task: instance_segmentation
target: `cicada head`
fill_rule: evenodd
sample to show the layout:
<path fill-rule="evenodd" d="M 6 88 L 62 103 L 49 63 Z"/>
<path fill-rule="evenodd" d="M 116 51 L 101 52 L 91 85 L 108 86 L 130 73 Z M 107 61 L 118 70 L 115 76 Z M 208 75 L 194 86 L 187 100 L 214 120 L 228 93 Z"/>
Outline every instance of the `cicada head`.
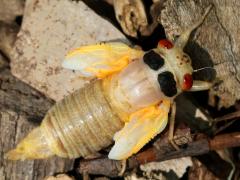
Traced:
<path fill-rule="evenodd" d="M 166 62 L 167 67 L 174 75 L 176 79 L 177 88 L 181 91 L 191 90 L 193 83 L 192 75 L 193 71 L 191 60 L 191 58 L 183 51 L 183 47 L 179 46 L 178 46 L 177 42 L 174 46 L 170 41 L 166 40 L 160 40 L 157 49 L 161 56 L 163 56 Z"/>
<path fill-rule="evenodd" d="M 156 78 L 157 73 L 157 78 L 160 85 L 161 90 L 166 97 L 174 97 L 178 94 L 183 91 L 193 91 L 206 90 L 212 87 L 212 83 L 207 82 L 203 81 L 193 81 L 192 76 L 193 70 L 190 57 L 186 53 L 182 52 L 187 43 L 190 36 L 191 32 L 201 25 L 213 6 L 211 5 L 207 7 L 207 8 L 202 17 L 197 20 L 194 24 L 186 29 L 179 37 L 174 44 L 167 40 L 163 40 L 159 41 L 158 47 L 146 53 L 143 58 L 144 62 L 154 71 L 152 78 Z"/>
<path fill-rule="evenodd" d="M 193 84 L 192 76 L 193 70 L 190 57 L 185 53 L 184 53 L 182 49 L 176 46 L 168 40 L 161 40 L 159 43 L 157 48 L 145 53 L 143 57 L 143 61 L 150 67 L 150 74 L 152 80 L 157 79 L 159 85 L 162 92 L 166 97 L 170 98 L 174 97 L 183 91 L 190 90 Z"/>

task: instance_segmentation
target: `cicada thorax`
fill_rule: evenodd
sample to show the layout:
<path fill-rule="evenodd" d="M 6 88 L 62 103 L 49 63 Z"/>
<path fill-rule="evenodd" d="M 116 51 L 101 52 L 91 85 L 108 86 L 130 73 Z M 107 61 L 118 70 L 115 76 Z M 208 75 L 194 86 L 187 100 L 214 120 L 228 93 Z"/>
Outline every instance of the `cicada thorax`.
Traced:
<path fill-rule="evenodd" d="M 74 158 L 82 156 L 85 157 L 95 153 L 112 143 L 114 134 L 123 127 L 123 122 L 112 106 L 103 87 L 103 83 L 100 79 L 83 88 L 74 92 L 52 107 L 45 117 L 41 126 L 44 134 L 46 134 L 47 142 L 51 149 L 56 154 L 63 157 Z"/>
<path fill-rule="evenodd" d="M 119 73 L 112 76 L 104 80 L 108 83 L 109 89 L 109 95 L 115 107 L 120 111 L 121 116 L 124 116 L 124 113 L 128 115 L 138 110 L 160 102 L 164 97 L 163 93 L 161 91 L 156 77 L 154 80 L 151 74 L 149 74 L 149 67 L 144 63 L 143 59 L 139 59 L 130 63 L 126 68 Z"/>

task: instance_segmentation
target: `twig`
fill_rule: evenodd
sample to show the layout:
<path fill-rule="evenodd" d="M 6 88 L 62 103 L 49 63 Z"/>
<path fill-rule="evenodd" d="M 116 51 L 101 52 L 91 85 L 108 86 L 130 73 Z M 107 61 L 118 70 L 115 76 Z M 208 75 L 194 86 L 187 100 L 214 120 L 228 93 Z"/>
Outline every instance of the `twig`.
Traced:
<path fill-rule="evenodd" d="M 212 129 L 216 129 L 214 133 L 214 135 L 215 135 L 222 131 L 228 127 L 232 124 L 237 120 L 240 119 L 240 110 L 236 111 L 232 113 L 230 113 L 220 117 L 218 117 L 211 121 L 212 126 L 215 127 Z M 219 124 L 221 124 L 220 128 L 219 125 Z"/>
<path fill-rule="evenodd" d="M 216 131 L 215 129 L 214 134 L 215 135 L 227 128 L 231 125 L 237 120 L 235 119 L 234 119 L 230 121 L 218 128 L 217 129 L 217 124 L 216 122 L 215 127 Z"/>
<path fill-rule="evenodd" d="M 218 122 L 222 121 L 231 120 L 236 118 L 240 118 L 240 110 L 232 113 L 230 113 L 225 115 L 214 119 L 213 121 L 217 123 Z"/>
<path fill-rule="evenodd" d="M 235 133 L 224 134 L 216 136 L 212 139 L 209 142 L 210 151 L 211 150 L 217 150 L 225 148 L 235 147 L 240 146 L 240 132 L 233 132 Z"/>
<path fill-rule="evenodd" d="M 204 154 L 212 150 L 227 148 L 231 147 L 240 146 L 240 132 L 226 134 L 222 135 L 218 135 L 212 139 L 209 139 L 205 137 L 203 138 L 187 144 L 185 148 L 181 148 L 179 151 L 171 150 L 167 152 L 161 151 L 155 146 L 148 149 L 133 156 L 127 160 L 127 170 L 129 170 L 139 166 L 139 165 L 144 164 L 148 162 L 159 161 L 163 161 L 171 159 L 183 157 L 188 156 L 194 156 Z M 112 177 L 116 177 L 121 169 L 121 161 L 111 160 L 105 157 L 106 158 L 101 158 L 97 159 L 80 161 L 78 172 L 82 173 L 86 172 L 90 174 L 101 174 Z"/>

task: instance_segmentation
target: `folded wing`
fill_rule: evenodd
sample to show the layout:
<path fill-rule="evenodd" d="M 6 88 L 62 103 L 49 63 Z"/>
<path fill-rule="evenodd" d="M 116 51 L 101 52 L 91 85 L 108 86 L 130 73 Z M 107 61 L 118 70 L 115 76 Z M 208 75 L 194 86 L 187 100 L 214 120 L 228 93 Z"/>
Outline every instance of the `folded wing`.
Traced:
<path fill-rule="evenodd" d="M 132 48 L 127 45 L 123 43 L 117 42 L 110 43 L 105 43 L 93 45 L 83 46 L 74 50 L 69 52 L 66 57 L 62 64 L 63 67 L 69 69 L 76 70 L 80 71 L 83 76 L 88 77 L 94 77 L 103 78 L 107 76 L 117 72 L 121 70 L 125 67 L 132 61 L 139 58 L 143 55 L 143 51 Z"/>
<path fill-rule="evenodd" d="M 125 124 L 124 128 L 115 134 L 114 137 L 115 143 L 110 152 L 108 156 L 111 159 L 119 160 L 126 159 L 132 155 L 132 154 L 136 153 L 147 143 L 159 133 L 164 130 L 167 124 L 168 120 L 168 114 L 170 107 L 170 100 L 165 100 L 158 106 L 152 106 L 141 110 L 135 113 L 130 117 L 130 121 Z"/>

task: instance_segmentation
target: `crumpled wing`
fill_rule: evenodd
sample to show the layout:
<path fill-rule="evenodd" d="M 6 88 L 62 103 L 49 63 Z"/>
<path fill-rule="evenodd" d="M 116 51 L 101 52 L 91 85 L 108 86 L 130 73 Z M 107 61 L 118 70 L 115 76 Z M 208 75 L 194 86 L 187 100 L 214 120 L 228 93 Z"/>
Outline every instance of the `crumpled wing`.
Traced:
<path fill-rule="evenodd" d="M 81 72 L 84 77 L 94 77 L 103 78 L 107 76 L 122 70 L 125 67 L 133 60 L 139 58 L 143 55 L 143 51 L 132 48 L 127 45 L 123 43 L 117 42 L 112 42 L 110 43 L 104 43 L 93 45 L 83 46 L 79 48 L 73 50 L 68 53 L 65 59 L 62 64 L 63 67 L 68 69 L 77 70 Z"/>
<path fill-rule="evenodd" d="M 125 124 L 124 128 L 117 132 L 114 136 L 115 143 L 110 152 L 108 156 L 111 159 L 119 160 L 126 159 L 133 154 L 138 152 L 141 148 L 153 138 L 162 131 L 163 131 L 167 124 L 168 120 L 168 114 L 170 107 L 170 100 L 164 100 L 160 105 L 156 106 L 152 106 L 143 109 L 131 115 L 129 122 Z"/>

